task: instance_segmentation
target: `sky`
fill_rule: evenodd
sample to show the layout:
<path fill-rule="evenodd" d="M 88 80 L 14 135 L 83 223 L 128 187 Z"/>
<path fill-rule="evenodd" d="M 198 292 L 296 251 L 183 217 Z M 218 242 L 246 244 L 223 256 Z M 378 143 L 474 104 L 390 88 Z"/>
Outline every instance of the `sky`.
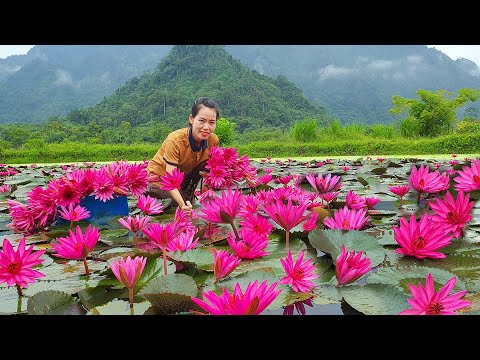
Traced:
<path fill-rule="evenodd" d="M 468 59 L 476 63 L 480 68 L 480 45 L 426 45 L 429 47 L 433 47 L 449 56 L 452 60 L 456 60 L 461 57 Z M 26 54 L 30 48 L 31 48 L 35 45 L 0 45 L 0 59 L 6 58 L 8 56 L 13 55 Z"/>

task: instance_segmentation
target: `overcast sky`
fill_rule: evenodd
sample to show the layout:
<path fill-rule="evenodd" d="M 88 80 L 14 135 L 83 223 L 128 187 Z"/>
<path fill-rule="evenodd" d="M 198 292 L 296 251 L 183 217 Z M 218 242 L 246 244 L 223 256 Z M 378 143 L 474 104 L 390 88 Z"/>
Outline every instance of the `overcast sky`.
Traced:
<path fill-rule="evenodd" d="M 441 51 L 447 55 L 453 60 L 455 60 L 461 57 L 468 59 L 476 63 L 480 68 L 480 45 L 426 45 L 429 47 L 433 47 Z M 7 56 L 14 55 L 23 54 L 27 53 L 30 48 L 35 45 L 0 45 L 0 58 L 6 58 Z"/>

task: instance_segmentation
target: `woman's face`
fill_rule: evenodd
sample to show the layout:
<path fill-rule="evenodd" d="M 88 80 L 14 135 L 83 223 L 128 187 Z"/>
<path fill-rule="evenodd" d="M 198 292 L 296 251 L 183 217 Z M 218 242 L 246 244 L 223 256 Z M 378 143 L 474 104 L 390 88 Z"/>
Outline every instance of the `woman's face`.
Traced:
<path fill-rule="evenodd" d="M 192 126 L 192 135 L 198 145 L 204 140 L 208 139 L 208 138 L 214 131 L 216 127 L 216 111 L 210 107 L 201 106 L 196 116 L 195 117 L 189 116 L 189 121 Z"/>

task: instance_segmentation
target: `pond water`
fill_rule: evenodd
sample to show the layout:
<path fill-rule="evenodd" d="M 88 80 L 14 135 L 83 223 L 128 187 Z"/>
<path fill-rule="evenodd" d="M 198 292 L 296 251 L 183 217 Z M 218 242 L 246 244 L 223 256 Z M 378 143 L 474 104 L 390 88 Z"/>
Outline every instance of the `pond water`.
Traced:
<path fill-rule="evenodd" d="M 336 202 L 332 204 L 332 211 L 344 207 L 346 193 L 351 189 L 361 196 L 379 197 L 381 201 L 368 213 L 370 220 L 363 231 L 342 231 L 326 229 L 319 222 L 319 228 L 307 233 L 298 226 L 291 230 L 289 248 L 296 257 L 302 250 L 315 264 L 318 278 L 312 298 L 295 301 L 300 297 L 287 286 L 282 284 L 282 292 L 277 302 L 264 311 L 261 315 L 330 315 L 397 314 L 408 306 L 406 301 L 411 295 L 407 284 L 424 282 L 427 272 L 435 275 L 437 289 L 452 277 L 458 278 L 455 291 L 468 290 L 467 298 L 479 309 L 480 273 L 480 207 L 478 192 L 472 192 L 471 199 L 476 202 L 464 238 L 452 241 L 451 245 L 442 250 L 446 255 L 445 259 L 419 259 L 400 255 L 394 251 L 398 246 L 393 236 L 392 226 L 398 225 L 400 217 L 408 217 L 414 212 L 418 218 L 429 209 L 424 198 L 417 205 L 415 192 L 411 191 L 403 198 L 403 206 L 399 207 L 399 198 L 388 192 L 388 186 L 408 183 L 408 174 L 413 162 L 423 163 L 421 159 L 392 161 L 391 166 L 379 169 L 378 164 L 350 165 L 355 171 L 341 172 L 338 167 L 349 163 L 343 160 L 330 165 L 311 169 L 300 163 L 290 166 L 270 164 L 262 166 L 274 168 L 273 174 L 278 177 L 288 174 L 305 174 L 310 172 L 339 174 L 344 185 Z M 231 250 L 226 240 L 228 232 L 232 230 L 228 224 L 216 224 L 220 230 L 217 238 L 200 240 L 198 248 L 183 252 L 168 253 L 168 276 L 163 276 L 164 271 L 162 257 L 155 253 L 149 253 L 133 245 L 133 234 L 120 225 L 116 216 L 94 225 L 99 227 L 102 236 L 87 260 L 91 273 L 90 277 L 86 277 L 82 262 L 57 258 L 52 254 L 50 241 L 68 235 L 69 222 L 58 222 L 43 231 L 28 237 L 27 246 L 34 245 L 35 250 L 46 249 L 43 264 L 35 268 L 47 275 L 30 285 L 19 303 L 15 287 L 7 287 L 5 283 L 0 284 L 0 314 L 30 314 L 27 304 L 31 301 L 30 312 L 34 303 L 48 313 L 47 308 L 58 305 L 47 302 L 59 295 L 58 301 L 66 301 L 55 311 L 60 314 L 130 314 L 128 303 L 128 292 L 113 275 L 109 266 L 114 259 L 136 254 L 149 257 L 134 298 L 136 315 L 146 314 L 184 313 L 189 309 L 181 304 L 193 295 L 178 295 L 175 291 L 191 294 L 191 290 L 176 289 L 176 280 L 166 284 L 158 280 L 182 275 L 193 281 L 195 289 L 202 290 L 195 296 L 202 297 L 201 291 L 213 291 L 218 294 L 224 286 L 230 293 L 238 281 L 244 289 L 247 283 L 257 280 L 277 281 L 285 274 L 279 260 L 286 257 L 285 231 L 275 224 L 269 237 L 268 256 L 256 259 L 244 259 L 231 275 L 214 285 L 212 248 Z M 37 186 L 45 186 L 51 176 L 41 172 L 43 168 L 29 169 L 21 168 L 19 174 L 6 179 L 0 178 L 0 184 L 11 184 L 12 193 L 0 194 L 0 240 L 7 239 L 16 246 L 22 237 L 6 226 L 11 221 L 5 201 L 12 198 L 25 204 L 28 192 Z M 336 288 L 334 260 L 342 243 L 352 250 L 362 251 L 371 258 L 374 268 L 354 285 Z M 173 212 L 151 217 L 153 222 L 168 222 L 174 217 Z M 130 215 L 140 214 L 134 197 L 128 197 Z M 143 293 L 147 288 L 154 293 L 147 300 Z M 312 191 L 312 187 L 304 182 L 300 185 L 304 190 Z M 84 231 L 88 223 L 84 221 L 77 223 Z M 180 304 L 178 308 L 170 307 L 172 301 Z M 456 196 L 452 180 L 451 192 Z"/>

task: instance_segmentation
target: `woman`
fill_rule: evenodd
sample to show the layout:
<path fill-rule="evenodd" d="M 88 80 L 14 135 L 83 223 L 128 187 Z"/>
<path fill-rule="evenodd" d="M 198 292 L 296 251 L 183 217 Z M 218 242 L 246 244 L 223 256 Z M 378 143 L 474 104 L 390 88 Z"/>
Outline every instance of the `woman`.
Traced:
<path fill-rule="evenodd" d="M 151 178 L 157 178 L 147 186 L 146 194 L 156 198 L 165 199 L 174 199 L 168 207 L 177 205 L 189 214 L 191 210 L 195 190 L 201 177 L 200 171 L 204 169 L 211 147 L 219 145 L 219 139 L 214 132 L 219 114 L 219 110 L 215 101 L 206 97 L 200 97 L 194 103 L 189 118 L 189 126 L 172 132 L 168 135 L 155 155 L 149 163 L 147 170 Z M 172 172 L 176 167 L 185 174 L 180 191 L 176 189 L 168 191 L 161 190 L 159 180 L 156 176 L 160 177 Z"/>

